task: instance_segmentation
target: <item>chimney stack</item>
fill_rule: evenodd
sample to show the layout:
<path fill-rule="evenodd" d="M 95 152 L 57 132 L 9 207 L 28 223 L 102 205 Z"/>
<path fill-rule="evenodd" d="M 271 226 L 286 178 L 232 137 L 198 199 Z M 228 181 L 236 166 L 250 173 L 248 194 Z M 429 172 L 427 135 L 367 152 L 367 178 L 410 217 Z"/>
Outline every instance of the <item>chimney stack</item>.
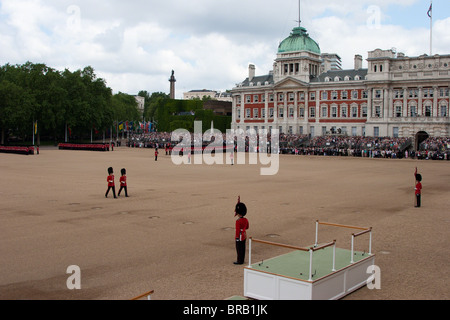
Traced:
<path fill-rule="evenodd" d="M 255 76 L 255 69 L 256 71 L 255 65 L 251 64 L 249 64 L 249 81 L 252 81 Z"/>
<path fill-rule="evenodd" d="M 359 55 L 355 55 L 354 64 L 355 71 L 356 70 L 362 69 L 362 56 L 358 54 Z"/>

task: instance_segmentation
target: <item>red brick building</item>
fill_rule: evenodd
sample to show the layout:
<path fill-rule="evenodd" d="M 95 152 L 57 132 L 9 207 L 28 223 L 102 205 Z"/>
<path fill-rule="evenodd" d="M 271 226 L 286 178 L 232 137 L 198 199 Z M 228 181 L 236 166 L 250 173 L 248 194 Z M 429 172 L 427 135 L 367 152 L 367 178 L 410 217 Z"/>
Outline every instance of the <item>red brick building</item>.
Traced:
<path fill-rule="evenodd" d="M 298 26 L 280 45 L 272 70 L 267 75 L 255 76 L 255 66 L 249 65 L 249 76 L 231 91 L 233 99 L 232 112 L 232 129 L 254 129 L 258 132 L 263 129 L 267 130 L 278 129 L 283 133 L 304 134 L 316 136 L 337 132 L 351 136 L 387 136 L 392 137 L 441 136 L 450 136 L 449 99 L 450 77 L 450 55 L 442 55 L 409 57 L 391 50 L 376 49 L 368 53 L 368 68 L 362 68 L 363 57 L 355 54 L 354 68 L 349 70 L 332 69 L 325 62 L 317 43 L 311 39 L 304 28 Z"/>

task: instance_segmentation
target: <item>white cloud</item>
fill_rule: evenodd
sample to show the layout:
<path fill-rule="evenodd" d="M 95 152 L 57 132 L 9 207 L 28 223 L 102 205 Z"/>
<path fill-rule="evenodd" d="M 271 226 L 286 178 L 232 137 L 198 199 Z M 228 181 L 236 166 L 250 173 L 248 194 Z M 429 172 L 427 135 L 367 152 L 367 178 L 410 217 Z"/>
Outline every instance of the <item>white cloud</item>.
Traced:
<path fill-rule="evenodd" d="M 130 1 L 108 0 L 91 1 L 81 0 L 0 0 L 0 64 L 10 63 L 41 62 L 58 69 L 80 69 L 89 65 L 94 68 L 99 77 L 103 77 L 114 91 L 136 93 L 141 90 L 168 92 L 170 71 L 175 69 L 177 98 L 181 98 L 183 90 L 204 89 L 225 90 L 246 79 L 249 60 L 256 64 L 257 74 L 265 74 L 269 72 L 276 57 L 278 43 L 288 36 L 298 19 L 298 0 L 288 0 L 276 2 L 266 0 L 229 0 L 225 2 L 202 0 L 185 1 L 173 0 L 134 0 Z M 419 0 L 347 0 L 339 2 L 332 0 L 302 0 L 302 25 L 306 27 L 312 38 L 319 42 L 322 52 L 338 53 L 342 57 L 345 68 L 352 68 L 354 54 L 366 56 L 368 51 L 379 47 L 383 49 L 394 47 L 408 55 L 418 55 L 428 51 L 429 32 L 426 27 L 407 28 L 398 24 L 391 7 L 401 8 L 419 4 Z M 435 21 L 435 51 L 444 55 L 450 46 L 449 34 L 450 18 Z M 380 22 L 371 28 L 368 22 Z M 367 11 L 371 6 L 380 12 Z M 423 14 L 427 20 L 425 7 Z"/>

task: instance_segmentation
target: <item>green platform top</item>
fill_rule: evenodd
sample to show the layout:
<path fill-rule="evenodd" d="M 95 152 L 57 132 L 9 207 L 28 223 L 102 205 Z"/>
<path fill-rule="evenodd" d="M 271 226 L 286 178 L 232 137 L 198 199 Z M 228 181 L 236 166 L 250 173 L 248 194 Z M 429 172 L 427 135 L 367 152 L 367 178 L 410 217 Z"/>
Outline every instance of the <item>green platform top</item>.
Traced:
<path fill-rule="evenodd" d="M 252 263 L 251 268 L 255 270 L 292 278 L 305 281 L 309 281 L 309 273 L 310 253 L 298 250 L 272 258 L 256 263 Z M 332 269 L 333 263 L 333 247 L 329 247 L 317 251 L 313 253 L 312 274 L 312 281 L 318 280 L 333 273 Z M 336 248 L 335 269 L 340 270 L 345 268 L 351 265 L 351 250 L 339 248 Z M 364 252 L 354 251 L 353 259 L 356 264 L 361 261 L 374 256 Z"/>
<path fill-rule="evenodd" d="M 319 45 L 311 38 L 309 36 L 306 29 L 302 27 L 295 27 L 292 32 L 290 36 L 283 40 L 280 44 L 278 48 L 278 53 L 294 52 L 301 51 L 307 51 L 315 53 L 320 55 L 321 53 Z"/>

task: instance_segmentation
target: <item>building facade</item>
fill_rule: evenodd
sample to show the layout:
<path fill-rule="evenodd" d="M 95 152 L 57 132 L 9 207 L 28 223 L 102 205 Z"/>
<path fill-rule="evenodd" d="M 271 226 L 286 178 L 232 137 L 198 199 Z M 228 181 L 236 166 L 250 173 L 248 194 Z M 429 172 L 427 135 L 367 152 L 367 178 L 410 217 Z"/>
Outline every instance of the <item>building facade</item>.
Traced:
<path fill-rule="evenodd" d="M 209 98 L 214 100 L 221 101 L 231 102 L 232 98 L 231 93 L 227 92 L 222 92 L 211 90 L 203 89 L 201 90 L 192 90 L 188 92 L 184 92 L 183 95 L 183 99 L 186 100 L 198 99 L 202 100 L 204 98 Z"/>
<path fill-rule="evenodd" d="M 281 133 L 304 134 L 312 137 L 336 133 L 352 136 L 414 137 L 418 135 L 439 137 L 450 136 L 449 99 L 450 77 L 450 55 L 443 55 L 408 57 L 393 50 L 376 49 L 368 53 L 368 68 L 362 68 L 363 57 L 356 54 L 353 69 L 343 70 L 332 63 L 323 61 L 339 55 L 322 54 L 318 45 L 302 27 L 295 27 L 289 37 L 280 43 L 272 71 L 263 76 L 255 76 L 255 65 L 249 65 L 249 77 L 232 89 L 232 129 L 254 129 L 258 132 L 263 130 L 279 129 Z"/>

